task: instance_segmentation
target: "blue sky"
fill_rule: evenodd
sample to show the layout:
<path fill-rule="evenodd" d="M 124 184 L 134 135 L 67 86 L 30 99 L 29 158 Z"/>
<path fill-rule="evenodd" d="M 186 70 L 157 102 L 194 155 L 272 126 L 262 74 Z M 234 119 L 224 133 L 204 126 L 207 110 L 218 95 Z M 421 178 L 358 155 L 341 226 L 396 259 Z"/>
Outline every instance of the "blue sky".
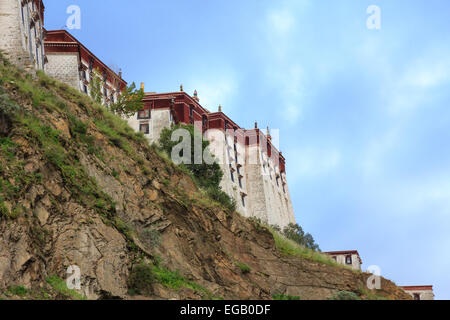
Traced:
<path fill-rule="evenodd" d="M 448 16 L 450 4 L 447 0 L 409 1 L 367 0 L 283 0 L 279 1 L 257 0 L 236 1 L 200 0 L 136 0 L 130 1 L 106 0 L 86 1 L 46 0 L 46 29 L 61 29 L 66 23 L 68 6 L 75 3 L 81 7 L 81 29 L 70 31 L 108 65 L 122 69 L 126 81 L 145 82 L 146 91 L 164 92 L 178 90 L 181 83 L 190 94 L 197 88 L 202 105 L 214 111 L 220 103 L 224 111 L 242 127 L 253 127 L 255 120 L 263 127 L 280 128 L 280 147 L 287 159 L 287 173 L 297 222 L 313 234 L 323 251 L 357 249 L 362 256 L 365 269 L 370 265 L 379 265 L 383 275 L 399 285 L 434 285 L 437 299 L 450 299 L 450 147 L 450 20 Z M 366 27 L 367 7 L 375 4 L 381 8 L 381 30 L 370 30 Z"/>

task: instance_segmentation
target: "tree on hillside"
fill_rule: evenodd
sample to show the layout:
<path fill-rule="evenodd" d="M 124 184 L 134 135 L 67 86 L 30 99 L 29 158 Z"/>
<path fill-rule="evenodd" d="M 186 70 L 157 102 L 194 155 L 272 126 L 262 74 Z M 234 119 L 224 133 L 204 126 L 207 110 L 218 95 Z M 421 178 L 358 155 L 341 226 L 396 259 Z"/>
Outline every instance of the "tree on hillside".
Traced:
<path fill-rule="evenodd" d="M 183 150 L 181 150 L 179 156 L 191 160 L 181 164 L 179 166 L 186 168 L 193 176 L 198 186 L 206 191 L 211 198 L 221 203 L 233 212 L 236 208 L 235 200 L 231 198 L 221 189 L 220 185 L 223 175 L 223 173 L 219 165 L 216 161 L 212 161 L 212 163 L 208 163 L 203 160 L 208 158 L 215 160 L 215 157 L 209 152 L 209 141 L 203 138 L 202 134 L 192 125 L 180 125 L 180 124 L 162 130 L 159 141 L 159 148 L 170 156 L 171 156 L 174 149 L 177 146 L 182 142 L 183 138 L 173 134 L 178 130 L 183 129 L 187 131 L 190 138 L 190 155 L 186 155 L 182 154 Z M 202 156 L 201 163 L 195 163 L 195 150 L 194 141 L 201 141 L 202 147 Z"/>
<path fill-rule="evenodd" d="M 102 96 L 103 98 L 102 89 L 102 81 L 100 73 L 98 69 L 96 69 L 91 72 L 90 78 L 91 77 L 89 84 L 89 92 L 92 99 L 96 102 L 100 104 L 102 103 Z"/>
<path fill-rule="evenodd" d="M 117 102 L 110 105 L 110 110 L 116 114 L 120 116 L 124 116 L 129 117 L 136 113 L 144 108 L 143 97 L 144 99 L 144 93 L 143 89 L 136 90 L 136 86 L 134 82 L 129 86 L 125 87 L 122 91 L 120 96 L 118 97 Z"/>
<path fill-rule="evenodd" d="M 316 251 L 320 251 L 319 245 L 315 243 L 315 241 L 312 235 L 308 233 L 305 233 L 302 227 L 297 224 L 292 224 L 292 223 L 283 229 L 283 235 L 287 238 L 305 247 Z"/>

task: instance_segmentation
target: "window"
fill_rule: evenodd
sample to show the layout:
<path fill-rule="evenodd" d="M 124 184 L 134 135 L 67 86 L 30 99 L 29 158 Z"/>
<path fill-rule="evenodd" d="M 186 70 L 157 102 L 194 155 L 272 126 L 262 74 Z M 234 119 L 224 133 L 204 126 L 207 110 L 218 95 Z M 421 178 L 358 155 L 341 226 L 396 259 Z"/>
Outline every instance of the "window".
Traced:
<path fill-rule="evenodd" d="M 238 181 L 239 179 L 239 185 L 241 189 L 243 188 L 242 181 L 242 179 L 239 175 Z"/>
<path fill-rule="evenodd" d="M 150 109 L 144 109 L 146 110 L 139 111 L 138 114 L 138 119 L 150 119 Z"/>
<path fill-rule="evenodd" d="M 39 67 L 39 50 L 37 46 L 36 47 L 36 63 Z"/>
<path fill-rule="evenodd" d="M 277 185 L 279 188 L 279 178 L 277 175 L 276 180 Z"/>
<path fill-rule="evenodd" d="M 86 80 L 87 77 L 86 72 L 85 70 L 82 70 L 82 79 Z"/>
<path fill-rule="evenodd" d="M 207 127 L 207 119 L 205 115 L 202 117 L 203 124 L 203 128 L 206 129 Z"/>
<path fill-rule="evenodd" d="M 21 6 L 21 11 L 22 21 L 23 25 L 25 25 L 24 12 L 23 6 Z"/>
<path fill-rule="evenodd" d="M 89 57 L 89 70 L 92 72 L 93 71 L 94 61 L 92 57 Z"/>
<path fill-rule="evenodd" d="M 234 172 L 232 168 L 231 163 L 229 167 L 230 167 L 231 178 L 232 182 L 235 182 L 234 177 Z"/>
<path fill-rule="evenodd" d="M 243 207 L 247 206 L 246 205 L 246 203 L 245 196 L 243 195 L 241 195 L 241 198 Z"/>
<path fill-rule="evenodd" d="M 414 300 L 420 301 L 421 299 L 420 294 L 416 293 L 414 293 Z"/>
<path fill-rule="evenodd" d="M 228 121 L 225 121 L 224 127 L 225 131 L 227 130 L 228 126 Z"/>
<path fill-rule="evenodd" d="M 88 87 L 85 85 L 83 85 L 83 90 L 85 94 L 88 94 Z"/>
<path fill-rule="evenodd" d="M 106 87 L 105 86 L 103 92 L 104 90 L 104 96 L 107 97 L 108 96 L 108 92 Z"/>
<path fill-rule="evenodd" d="M 337 257 L 335 256 L 334 256 L 331 258 L 335 261 L 337 261 Z"/>
<path fill-rule="evenodd" d="M 140 128 L 139 131 L 145 134 L 149 134 L 149 124 L 147 123 L 145 124 L 140 124 Z"/>
<path fill-rule="evenodd" d="M 347 255 L 346 258 L 346 263 L 347 265 L 351 265 L 352 263 L 352 256 L 351 255 Z"/>

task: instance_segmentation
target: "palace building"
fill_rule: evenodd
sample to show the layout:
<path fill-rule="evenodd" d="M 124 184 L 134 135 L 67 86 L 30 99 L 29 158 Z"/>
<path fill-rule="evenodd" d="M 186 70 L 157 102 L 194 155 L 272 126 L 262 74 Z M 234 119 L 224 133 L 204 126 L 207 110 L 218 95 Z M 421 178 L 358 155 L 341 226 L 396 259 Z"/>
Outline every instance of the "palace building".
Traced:
<path fill-rule="evenodd" d="M 118 97 L 127 84 L 122 78 L 121 72 L 117 73 L 115 72 L 98 58 L 72 35 L 68 32 L 64 30 L 54 30 L 52 31 L 46 31 L 46 35 L 44 40 L 45 50 L 48 62 L 45 67 L 45 72 L 49 75 L 61 81 L 86 94 L 90 94 L 89 84 L 93 77 L 93 72 L 98 72 L 101 79 L 102 104 L 107 104 L 116 102 Z"/>
<path fill-rule="evenodd" d="M 40 69 L 44 69 L 46 61 L 43 43 L 44 33 L 43 25 L 44 23 L 44 12 L 45 8 L 42 0 L 0 0 L 0 11 L 1 15 L 0 26 L 0 49 L 11 62 L 24 69 L 30 71 Z"/>
<path fill-rule="evenodd" d="M 193 124 L 211 142 L 210 149 L 212 154 L 217 158 L 224 174 L 221 185 L 222 189 L 237 202 L 237 212 L 247 217 L 254 217 L 269 224 L 284 227 L 291 223 L 296 223 L 286 178 L 285 159 L 281 153 L 274 147 L 269 132 L 265 134 L 255 125 L 255 129 L 247 130 L 242 128 L 222 112 L 220 105 L 218 112 L 211 112 L 200 104 L 197 91 L 193 96 L 188 95 L 181 87 L 179 92 L 163 93 L 146 93 L 144 100 L 144 109 L 128 119 L 130 126 L 145 135 L 150 143 L 157 142 L 163 128 L 169 127 L 173 124 Z"/>

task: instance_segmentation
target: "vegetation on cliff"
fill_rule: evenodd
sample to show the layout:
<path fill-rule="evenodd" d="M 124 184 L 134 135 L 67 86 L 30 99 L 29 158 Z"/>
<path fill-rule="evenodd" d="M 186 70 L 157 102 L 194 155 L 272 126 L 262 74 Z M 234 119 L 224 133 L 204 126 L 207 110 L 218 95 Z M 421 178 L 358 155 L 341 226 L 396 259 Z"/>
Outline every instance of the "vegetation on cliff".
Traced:
<path fill-rule="evenodd" d="M 125 299 L 267 299 L 293 297 L 305 299 L 325 299 L 340 291 L 350 291 L 362 297 L 366 293 L 363 289 L 369 275 L 323 263 L 313 255 L 299 254 L 299 245 L 282 237 L 256 222 L 239 216 L 196 185 L 187 169 L 175 165 L 158 150 L 149 146 L 143 135 L 135 133 L 125 122 L 85 95 L 40 73 L 34 76 L 23 73 L 0 56 L 0 298 L 13 299 L 82 299 L 116 298 Z M 75 293 L 64 286 L 68 268 L 73 265 L 80 266 L 82 288 Z M 383 278 L 381 291 L 370 294 L 395 299 L 409 299 L 408 295 Z"/>

